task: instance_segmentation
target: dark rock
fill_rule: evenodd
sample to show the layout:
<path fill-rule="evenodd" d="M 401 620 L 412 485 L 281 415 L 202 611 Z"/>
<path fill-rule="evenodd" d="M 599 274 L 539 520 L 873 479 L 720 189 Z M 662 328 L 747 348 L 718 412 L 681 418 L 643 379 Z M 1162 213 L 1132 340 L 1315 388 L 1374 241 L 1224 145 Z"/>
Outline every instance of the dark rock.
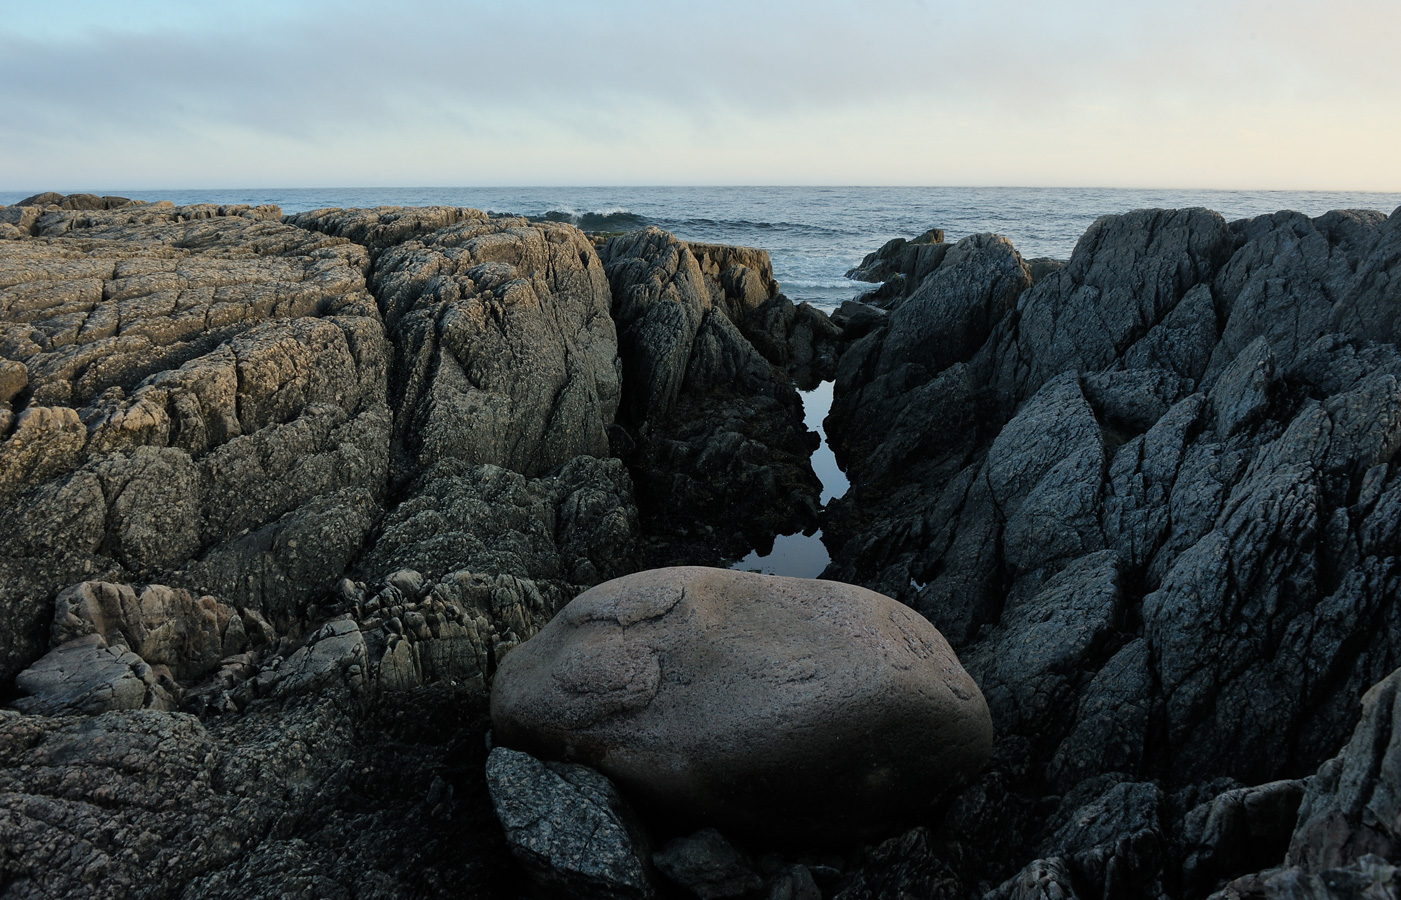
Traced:
<path fill-rule="evenodd" d="M 847 278 L 868 282 L 889 282 L 899 278 L 905 283 L 907 293 L 917 287 L 924 277 L 939 266 L 950 245 L 944 244 L 944 233 L 942 229 L 933 228 L 913 239 L 895 238 L 864 258 L 861 264 L 846 273 Z"/>
<path fill-rule="evenodd" d="M 716 900 L 742 896 L 763 886 L 763 879 L 725 837 L 716 829 L 704 829 L 692 835 L 674 839 L 652 856 L 652 862 L 661 873 L 702 900 Z"/>
<path fill-rule="evenodd" d="M 486 763 L 487 784 L 513 854 L 535 878 L 571 897 L 649 898 L 655 894 L 643 867 L 646 851 L 628 829 L 628 813 L 622 799 L 607 778 L 586 766 L 541 762 L 524 753 L 498 747 L 492 750 Z"/>
<path fill-rule="evenodd" d="M 889 839 L 871 851 L 846 886 L 836 896 L 836 900 L 882 900 L 886 898 L 917 897 L 929 900 L 955 900 L 966 895 L 956 873 L 939 855 L 937 846 L 926 828 L 916 828 L 901 836 Z"/>
<path fill-rule="evenodd" d="M 1078 900 L 1079 896 L 1074 887 L 1074 882 L 1069 866 L 1064 859 L 1055 857 L 1048 859 L 1038 859 L 1031 862 L 1017 875 L 1002 884 L 995 890 L 985 894 L 983 900 Z"/>
<path fill-rule="evenodd" d="M 1401 782 L 1401 728 L 1401 671 L 1377 683 L 1363 698 L 1362 718 L 1342 754 L 1326 762 L 1309 783 L 1288 850 L 1288 863 L 1312 872 L 1345 866 L 1369 853 L 1393 860 L 1401 856 L 1401 811 L 1397 789 Z"/>
<path fill-rule="evenodd" d="M 714 306 L 699 265 L 690 249 L 670 235 L 653 227 L 616 237 L 598 248 L 612 288 L 612 316 L 617 325 L 618 351 L 623 367 L 623 393 L 621 415 L 624 424 L 633 429 L 648 421 L 660 421 L 673 408 L 681 391 L 693 345 L 706 312 Z"/>
<path fill-rule="evenodd" d="M 507 656 L 492 687 L 495 736 L 503 745 L 597 766 L 641 802 L 670 817 L 764 836 L 768 840 L 834 839 L 876 832 L 922 810 L 952 785 L 974 774 L 990 753 L 991 729 L 983 699 L 941 637 L 927 622 L 887 598 L 847 585 L 713 569 L 681 568 L 643 572 L 596 587 L 575 599 L 539 635 Z"/>
<path fill-rule="evenodd" d="M 1206 895 L 1228 879 L 1268 867 L 1282 859 L 1289 844 L 1305 789 L 1304 781 L 1289 780 L 1225 792 L 1191 810 L 1184 819 L 1181 838 L 1184 848 L 1182 871 L 1184 886 L 1192 896 Z"/>

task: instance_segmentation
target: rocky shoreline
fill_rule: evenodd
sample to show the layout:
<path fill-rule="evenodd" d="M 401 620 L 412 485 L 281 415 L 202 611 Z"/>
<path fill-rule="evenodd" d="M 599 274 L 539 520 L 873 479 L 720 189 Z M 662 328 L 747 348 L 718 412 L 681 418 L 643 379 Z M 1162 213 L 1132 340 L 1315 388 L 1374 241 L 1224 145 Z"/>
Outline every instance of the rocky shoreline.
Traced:
<path fill-rule="evenodd" d="M 858 274 L 882 286 L 831 316 L 782 295 L 763 251 L 684 242 L 653 228 L 596 241 L 569 225 L 446 207 L 320 210 L 284 217 L 276 207 L 175 206 L 43 194 L 0 212 L 0 701 L 0 897 L 366 897 L 519 896 L 535 890 L 490 787 L 526 777 L 605 797 L 586 776 L 488 756 L 487 694 L 501 660 L 589 586 L 660 565 L 720 565 L 779 535 L 821 526 L 833 557 L 825 576 L 895 597 L 937 626 L 986 697 L 996 735 L 991 765 L 885 841 L 806 848 L 746 835 L 677 835 L 655 821 L 616 832 L 642 849 L 638 889 L 553 879 L 574 893 L 719 897 L 1386 897 L 1401 861 L 1396 685 L 1401 683 L 1401 471 L 1401 212 L 1283 213 L 1230 223 L 1208 210 L 1143 211 L 1100 219 L 1067 261 L 1027 260 L 993 234 L 946 243 L 937 231 L 872 253 Z M 827 432 L 852 488 L 823 509 L 796 387 L 836 378 Z"/>

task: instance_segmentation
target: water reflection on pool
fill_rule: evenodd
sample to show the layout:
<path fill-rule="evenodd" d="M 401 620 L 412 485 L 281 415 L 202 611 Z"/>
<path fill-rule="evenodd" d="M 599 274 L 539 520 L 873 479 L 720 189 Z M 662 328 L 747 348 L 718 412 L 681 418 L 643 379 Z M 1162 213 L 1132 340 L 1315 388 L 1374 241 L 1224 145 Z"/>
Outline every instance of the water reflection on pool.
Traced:
<path fill-rule="evenodd" d="M 822 540 L 822 531 L 809 535 L 797 534 L 776 536 L 772 552 L 761 556 L 755 550 L 730 567 L 737 570 L 798 577 L 816 578 L 830 562 L 830 556 Z M 822 485 L 821 503 L 825 506 L 830 500 L 844 496 L 850 482 L 837 464 L 834 454 L 828 444 L 822 421 L 830 410 L 833 394 L 833 382 L 822 382 L 812 391 L 801 392 L 805 422 L 808 428 L 818 432 L 822 442 L 812 456 L 812 466 Z"/>

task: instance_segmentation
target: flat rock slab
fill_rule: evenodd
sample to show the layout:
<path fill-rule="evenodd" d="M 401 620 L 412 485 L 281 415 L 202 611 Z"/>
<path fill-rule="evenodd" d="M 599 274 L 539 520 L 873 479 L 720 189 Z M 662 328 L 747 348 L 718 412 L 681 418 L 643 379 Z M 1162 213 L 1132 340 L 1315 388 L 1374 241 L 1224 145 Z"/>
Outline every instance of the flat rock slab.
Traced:
<path fill-rule="evenodd" d="M 574 599 L 538 635 L 509 653 L 497 672 L 490 704 L 497 742 L 544 757 L 582 763 L 605 773 L 647 809 L 682 820 L 775 839 L 838 840 L 878 833 L 899 823 L 981 768 L 991 754 L 992 728 L 986 701 L 943 637 L 922 617 L 888 597 L 848 584 L 694 567 L 644 571 L 599 585 Z"/>

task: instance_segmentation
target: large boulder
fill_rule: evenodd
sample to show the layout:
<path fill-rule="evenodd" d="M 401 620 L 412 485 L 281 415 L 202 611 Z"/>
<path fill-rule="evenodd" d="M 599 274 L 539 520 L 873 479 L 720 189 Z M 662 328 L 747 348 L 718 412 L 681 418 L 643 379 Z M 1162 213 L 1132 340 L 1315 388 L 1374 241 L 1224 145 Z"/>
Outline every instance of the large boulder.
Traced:
<path fill-rule="evenodd" d="M 492 691 L 492 718 L 498 742 L 546 757 L 582 763 L 601 770 L 654 812 L 773 838 L 830 839 L 882 832 L 919 811 L 984 765 L 991 750 L 992 728 L 985 700 L 941 635 L 923 618 L 887 597 L 851 585 L 694 567 L 644 571 L 597 586 L 576 598 L 536 636 L 502 661 Z"/>

